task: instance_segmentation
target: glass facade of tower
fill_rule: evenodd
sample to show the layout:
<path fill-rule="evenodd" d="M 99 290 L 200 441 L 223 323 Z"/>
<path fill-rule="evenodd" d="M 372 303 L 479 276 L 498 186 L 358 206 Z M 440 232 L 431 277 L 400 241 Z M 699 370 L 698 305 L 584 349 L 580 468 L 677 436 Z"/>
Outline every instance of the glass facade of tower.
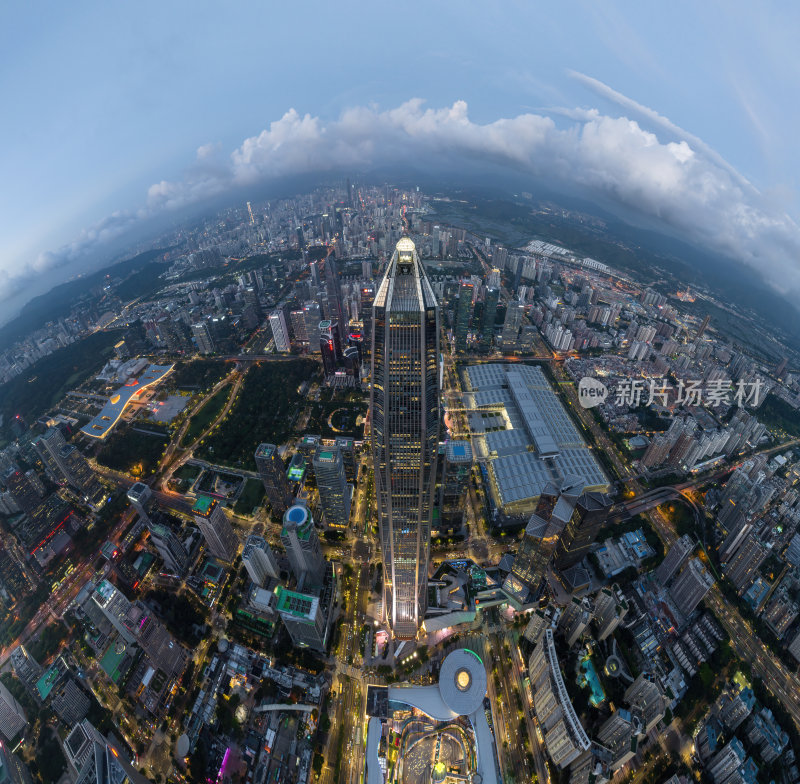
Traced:
<path fill-rule="evenodd" d="M 372 347 L 371 437 L 384 573 L 384 600 L 387 614 L 394 636 L 403 639 L 415 638 L 427 607 L 427 572 L 439 429 L 438 359 L 439 355 L 439 312 L 437 302 L 413 244 L 408 238 L 399 241 L 381 281 L 374 301 Z"/>

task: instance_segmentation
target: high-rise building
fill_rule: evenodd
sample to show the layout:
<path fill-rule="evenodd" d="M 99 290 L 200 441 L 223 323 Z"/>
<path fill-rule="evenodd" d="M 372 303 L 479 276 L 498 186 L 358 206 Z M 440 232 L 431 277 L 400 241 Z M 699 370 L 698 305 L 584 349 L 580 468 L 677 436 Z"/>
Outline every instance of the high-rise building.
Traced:
<path fill-rule="evenodd" d="M 49 427 L 43 434 L 32 441 L 33 449 L 40 457 L 47 473 L 53 481 L 60 483 L 67 480 L 67 473 L 60 456 L 61 449 L 67 445 L 62 431 L 57 427 Z"/>
<path fill-rule="evenodd" d="M 554 642 L 552 629 L 547 628 L 535 648 L 529 660 L 528 670 L 535 714 L 542 732 L 544 745 L 550 758 L 557 767 L 564 769 L 582 754 L 591 748 L 591 743 L 570 700 L 564 683 L 559 660 Z"/>
<path fill-rule="evenodd" d="M 694 544 L 690 537 L 684 534 L 672 545 L 664 558 L 655 571 L 656 577 L 661 584 L 665 586 L 672 576 L 678 571 L 689 556 L 694 548 Z"/>
<path fill-rule="evenodd" d="M 327 377 L 335 374 L 340 357 L 340 349 L 338 339 L 338 323 L 334 321 L 325 320 L 319 323 L 319 346 L 322 356 L 324 375 Z"/>
<path fill-rule="evenodd" d="M 481 345 L 485 348 L 491 347 L 493 339 L 496 315 L 500 292 L 499 287 L 490 284 L 486 291 L 481 323 Z"/>
<path fill-rule="evenodd" d="M 521 327 L 524 313 L 524 303 L 520 301 L 512 301 L 507 304 L 506 314 L 501 335 L 501 342 L 504 350 L 513 350 L 516 346 L 517 341 Z"/>
<path fill-rule="evenodd" d="M 729 559 L 723 566 L 723 573 L 735 587 L 740 595 L 744 593 L 756 575 L 759 567 L 767 557 L 770 549 L 756 536 L 755 532 L 751 531 Z"/>
<path fill-rule="evenodd" d="M 205 355 L 214 353 L 215 349 L 214 342 L 212 338 L 210 329 L 207 321 L 202 321 L 192 325 L 191 331 L 199 353 Z"/>
<path fill-rule="evenodd" d="M 237 554 L 240 542 L 224 511 L 223 507 L 216 500 L 206 496 L 199 496 L 192 509 L 193 517 L 205 540 L 209 551 L 213 556 L 225 562 L 232 562 Z"/>
<path fill-rule="evenodd" d="M 547 571 L 563 532 L 573 513 L 584 486 L 583 480 L 577 477 L 567 477 L 561 487 L 549 481 L 541 491 L 535 511 L 529 520 L 509 575 L 502 588 L 518 606 L 526 604 L 529 599 L 538 597 Z"/>
<path fill-rule="evenodd" d="M 649 733 L 665 715 L 666 703 L 660 688 L 654 678 L 645 673 L 641 673 L 636 679 L 626 690 L 624 696 L 625 701 L 640 712 L 642 719 L 644 732 Z"/>
<path fill-rule="evenodd" d="M 269 316 L 269 320 L 272 331 L 276 353 L 286 353 L 290 352 L 291 348 L 289 332 L 285 314 L 282 309 L 274 309 Z"/>
<path fill-rule="evenodd" d="M 98 503 L 103 498 L 103 488 L 95 475 L 86 459 L 77 447 L 72 444 L 67 444 L 61 448 L 59 455 L 64 468 L 66 480 L 71 487 L 83 496 L 85 500 L 92 504 Z"/>
<path fill-rule="evenodd" d="M 94 606 L 99 609 L 102 615 L 128 644 L 134 642 L 135 636 L 125 622 L 131 607 L 131 603 L 123 593 L 107 580 L 103 580 L 95 586 L 90 582 L 91 594 L 91 600 Z"/>
<path fill-rule="evenodd" d="M 27 718 L 24 710 L 21 706 L 4 685 L 0 682 L 0 732 L 9 742 L 13 741 L 20 732 L 24 729 L 27 724 Z"/>
<path fill-rule="evenodd" d="M 370 402 L 372 421 L 371 437 L 384 573 L 384 606 L 394 635 L 402 640 L 416 637 L 427 607 L 427 570 L 439 434 L 439 311 L 437 302 L 413 242 L 404 237 L 398 243 L 378 288 L 373 310 L 372 385 Z"/>
<path fill-rule="evenodd" d="M 453 440 L 447 442 L 445 448 L 440 495 L 438 529 L 441 532 L 458 532 L 462 528 L 469 488 L 469 482 L 471 475 L 473 457 L 470 442 L 465 440 Z"/>
<path fill-rule="evenodd" d="M 279 578 L 279 570 L 276 558 L 267 541 L 262 536 L 250 535 L 246 541 L 242 557 L 242 561 L 251 579 L 256 585 L 263 587 L 268 578 Z"/>
<path fill-rule="evenodd" d="M 129 489 L 127 493 L 127 498 L 136 511 L 139 517 L 143 523 L 149 524 L 151 520 L 150 516 L 152 512 L 152 492 L 150 488 L 142 482 L 135 482 Z"/>
<path fill-rule="evenodd" d="M 618 585 L 614 584 L 611 588 L 605 587 L 594 597 L 594 619 L 597 629 L 597 638 L 600 642 L 610 635 L 619 625 L 629 610 L 627 600 L 622 596 Z"/>
<path fill-rule="evenodd" d="M 147 526 L 150 534 L 150 539 L 164 562 L 164 568 L 176 575 L 181 576 L 185 574 L 189 566 L 189 556 L 183 544 L 175 533 L 167 526 L 157 522 L 149 522 Z"/>
<path fill-rule="evenodd" d="M 611 503 L 609 497 L 603 493 L 591 491 L 582 494 L 578 500 L 570 517 L 560 537 L 554 556 L 554 562 L 557 569 L 563 572 L 581 561 L 589 552 L 607 518 Z"/>
<path fill-rule="evenodd" d="M 300 647 L 307 647 L 320 652 L 324 652 L 327 635 L 328 625 L 326 621 L 326 614 L 321 605 L 320 597 L 283 588 L 278 586 L 275 592 L 277 599 L 276 610 L 283 620 L 295 646 Z"/>
<path fill-rule="evenodd" d="M 283 462 L 279 455 L 276 444 L 262 443 L 256 448 L 255 459 L 257 469 L 265 488 L 266 496 L 275 515 L 282 515 L 292 502 L 292 493 Z"/>
<path fill-rule="evenodd" d="M 690 615 L 714 584 L 714 579 L 697 558 L 691 558 L 684 569 L 674 580 L 670 592 L 673 602 L 680 612 L 686 616 Z"/>
<path fill-rule="evenodd" d="M 329 255 L 325 261 L 325 285 L 329 309 L 332 314 L 331 320 L 336 320 L 343 330 L 348 322 L 345 316 L 343 305 L 339 273 L 337 263 L 333 255 Z"/>
<path fill-rule="evenodd" d="M 311 514 L 304 504 L 297 503 L 288 509 L 284 515 L 281 537 L 291 569 L 299 585 L 306 589 L 321 586 L 324 582 L 326 566 Z"/>
<path fill-rule="evenodd" d="M 40 678 L 44 671 L 41 665 L 32 657 L 24 646 L 20 644 L 11 651 L 9 658 L 15 675 L 23 682 L 31 686 Z"/>
<path fill-rule="evenodd" d="M 458 298 L 456 306 L 454 330 L 455 342 L 455 348 L 457 352 L 462 352 L 466 351 L 467 343 L 467 337 L 472 316 L 472 307 L 474 292 L 474 283 L 470 280 L 466 279 L 461 281 L 460 285 Z"/>
<path fill-rule="evenodd" d="M 570 602 L 564 610 L 559 621 L 559 628 L 562 630 L 567 646 L 571 648 L 577 641 L 588 626 L 592 618 L 593 611 L 593 607 L 589 599 L 585 597 L 581 599 L 573 596 Z"/>
<path fill-rule="evenodd" d="M 316 451 L 313 460 L 314 470 L 324 521 L 328 527 L 341 529 L 346 528 L 349 522 L 352 496 L 352 487 L 346 480 L 343 455 L 337 446 L 330 448 L 319 446 Z"/>
<path fill-rule="evenodd" d="M 374 284 L 370 283 L 361 286 L 360 293 L 360 297 L 363 329 L 362 327 L 363 348 L 366 355 L 362 357 L 362 361 L 366 361 L 369 357 L 369 353 L 371 349 L 373 326 L 373 306 L 375 295 L 375 289 Z"/>
<path fill-rule="evenodd" d="M 32 784 L 33 779 L 28 768 L 21 759 L 2 743 L 0 741 L 0 776 L 5 784 Z"/>
<path fill-rule="evenodd" d="M 614 771 L 618 770 L 634 757 L 638 749 L 638 736 L 641 729 L 641 725 L 637 717 L 627 710 L 618 708 L 599 728 L 597 734 L 597 739 L 600 744 L 611 752 L 612 756 L 609 765 L 610 770 Z"/>

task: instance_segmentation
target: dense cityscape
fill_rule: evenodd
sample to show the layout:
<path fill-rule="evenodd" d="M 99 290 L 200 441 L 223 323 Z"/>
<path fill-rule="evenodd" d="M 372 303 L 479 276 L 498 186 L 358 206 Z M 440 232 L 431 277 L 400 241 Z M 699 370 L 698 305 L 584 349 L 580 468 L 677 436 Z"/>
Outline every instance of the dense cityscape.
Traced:
<path fill-rule="evenodd" d="M 508 244 L 497 216 L 480 220 L 487 203 L 476 197 L 344 178 L 291 198 L 248 202 L 181 225 L 107 267 L 55 288 L 11 322 L 0 359 L 0 722 L 2 771 L 15 782 L 191 782 L 420 784 L 450 782 L 793 784 L 800 770 L 800 359 L 794 346 L 740 327 L 752 314 L 648 265 L 638 270 L 568 248 L 555 233 Z M 507 197 L 516 210 L 585 225 L 588 219 L 522 193 Z"/>

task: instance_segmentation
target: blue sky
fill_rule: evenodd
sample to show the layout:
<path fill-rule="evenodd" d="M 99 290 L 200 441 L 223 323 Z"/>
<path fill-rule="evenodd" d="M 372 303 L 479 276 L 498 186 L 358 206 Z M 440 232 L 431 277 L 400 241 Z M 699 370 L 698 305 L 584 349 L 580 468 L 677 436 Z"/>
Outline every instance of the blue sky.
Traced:
<path fill-rule="evenodd" d="M 0 17 L 0 84 L 5 120 L 0 126 L 0 297 L 23 288 L 27 293 L 70 273 L 70 263 L 86 249 L 99 247 L 118 230 L 209 194 L 296 170 L 324 169 L 328 158 L 341 165 L 382 163 L 395 146 L 432 153 L 444 149 L 475 161 L 485 154 L 515 167 L 521 161 L 537 175 L 607 193 L 660 218 L 698 243 L 727 251 L 745 245 L 744 262 L 766 267 L 765 277 L 778 288 L 790 272 L 790 286 L 800 291 L 800 271 L 795 279 L 800 152 L 796 146 L 800 61 L 796 54 L 800 12 L 796 4 L 715 2 L 510 2 L 358 3 L 176 2 L 5 4 Z M 696 216 L 708 208 L 708 220 L 694 220 L 682 210 L 682 190 L 690 200 L 710 181 L 714 194 L 690 206 Z M 561 158 L 562 167 L 541 165 L 540 158 Z M 634 134 L 619 121 L 622 117 L 635 123 Z M 552 117 L 562 136 L 542 121 Z"/>

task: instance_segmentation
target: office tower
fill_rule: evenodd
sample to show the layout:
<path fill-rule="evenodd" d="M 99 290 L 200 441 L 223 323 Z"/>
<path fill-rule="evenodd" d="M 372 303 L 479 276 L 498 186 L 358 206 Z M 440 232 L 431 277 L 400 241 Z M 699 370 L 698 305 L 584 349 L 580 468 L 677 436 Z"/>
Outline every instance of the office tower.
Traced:
<path fill-rule="evenodd" d="M 561 671 L 560 663 L 554 642 L 552 629 L 547 628 L 535 648 L 529 660 L 528 672 L 535 714 L 543 735 L 544 746 L 553 763 L 562 770 L 582 754 L 591 748 L 591 743 L 570 701 Z"/>
<path fill-rule="evenodd" d="M 688 535 L 683 535 L 672 545 L 664 558 L 655 571 L 656 578 L 664 587 L 672 576 L 678 571 L 694 549 L 694 543 Z"/>
<path fill-rule="evenodd" d="M 292 502 L 292 493 L 283 462 L 278 453 L 277 445 L 262 442 L 256 449 L 255 458 L 257 469 L 265 488 L 266 496 L 275 515 L 282 515 Z"/>
<path fill-rule="evenodd" d="M 723 784 L 729 780 L 745 762 L 747 755 L 740 740 L 735 737 L 712 757 L 706 767 L 706 771 L 715 784 Z"/>
<path fill-rule="evenodd" d="M 439 520 L 438 527 L 440 531 L 459 531 L 462 527 L 469 490 L 473 456 L 470 442 L 465 440 L 454 440 L 446 443 L 439 503 Z"/>
<path fill-rule="evenodd" d="M 183 544 L 173 531 L 165 525 L 153 521 L 146 523 L 150 534 L 150 539 L 164 562 L 165 570 L 179 576 L 184 575 L 189 567 L 189 556 Z"/>
<path fill-rule="evenodd" d="M 73 444 L 67 444 L 61 448 L 59 456 L 64 469 L 67 482 L 74 489 L 82 495 L 84 499 L 94 504 L 99 502 L 103 495 L 103 489 L 83 454 Z"/>
<path fill-rule="evenodd" d="M 701 325 L 697 331 L 697 337 L 702 337 L 706 330 L 710 321 L 710 315 L 706 315 L 703 320 Z"/>
<path fill-rule="evenodd" d="M 27 718 L 25 712 L 22 707 L 1 682 L 0 685 L 0 731 L 7 741 L 12 742 L 20 732 L 24 729 L 27 724 Z"/>
<path fill-rule="evenodd" d="M 256 585 L 263 587 L 268 578 L 278 578 L 280 573 L 274 553 L 264 538 L 256 535 L 249 535 L 246 541 L 242 557 L 242 561 L 251 579 Z"/>
<path fill-rule="evenodd" d="M 91 599 L 94 606 L 99 609 L 102 615 L 121 636 L 126 642 L 131 643 L 135 640 L 135 636 L 124 622 L 131 608 L 131 603 L 123 593 L 107 580 L 103 580 L 95 586 L 91 583 L 88 584 L 91 589 Z"/>
<path fill-rule="evenodd" d="M 14 673 L 22 682 L 32 686 L 40 678 L 44 671 L 41 665 L 32 657 L 24 646 L 20 644 L 11 651 L 9 658 Z"/>
<path fill-rule="evenodd" d="M 326 566 L 312 518 L 305 504 L 297 503 L 289 508 L 284 515 L 281 541 L 286 551 L 290 566 L 299 586 L 310 588 L 321 586 L 324 581 Z"/>
<path fill-rule="evenodd" d="M 642 673 L 636 679 L 625 691 L 624 698 L 625 702 L 641 714 L 644 732 L 649 733 L 665 715 L 666 704 L 660 688 L 652 676 Z"/>
<path fill-rule="evenodd" d="M 555 567 L 562 572 L 579 563 L 589 552 L 607 518 L 609 509 L 611 505 L 610 499 L 603 493 L 591 491 L 582 494 L 578 500 L 571 516 L 561 535 L 554 556 Z"/>
<path fill-rule="evenodd" d="M 42 504 L 41 497 L 28 477 L 18 469 L 10 467 L 3 478 L 3 482 L 19 508 L 31 519 L 36 519 L 39 515 Z"/>
<path fill-rule="evenodd" d="M 773 712 L 768 708 L 764 707 L 751 717 L 747 724 L 746 735 L 751 747 L 757 749 L 762 760 L 767 764 L 771 764 L 778 759 L 789 744 L 788 733 L 782 730 L 775 718 Z"/>
<path fill-rule="evenodd" d="M 321 283 L 320 275 L 319 270 L 319 261 L 311 261 L 309 264 L 310 275 L 311 281 L 314 287 L 320 287 Z"/>
<path fill-rule="evenodd" d="M 588 626 L 592 618 L 593 608 L 591 602 L 586 598 L 580 599 L 573 596 L 570 602 L 564 610 L 559 621 L 559 628 L 562 632 L 568 647 L 572 647 L 577 641 Z"/>
<path fill-rule="evenodd" d="M 138 514 L 141 521 L 146 524 L 149 524 L 151 520 L 150 515 L 152 512 L 152 492 L 150 488 L 142 482 L 135 482 L 129 489 L 127 493 L 127 498 Z"/>
<path fill-rule="evenodd" d="M 744 687 L 737 693 L 726 691 L 722 694 L 718 702 L 718 716 L 728 730 L 732 732 L 742 724 L 752 712 L 756 702 L 752 688 Z"/>
<path fill-rule="evenodd" d="M 319 344 L 322 357 L 324 374 L 326 377 L 334 375 L 336 371 L 340 352 L 338 345 L 338 327 L 337 323 L 329 320 L 323 320 L 319 325 Z"/>
<path fill-rule="evenodd" d="M 193 337 L 199 353 L 205 355 L 214 353 L 215 347 L 207 321 L 194 323 L 191 328 Z"/>
<path fill-rule="evenodd" d="M 371 349 L 373 326 L 373 306 L 375 295 L 375 288 L 374 284 L 370 283 L 361 286 L 360 293 L 360 299 L 362 319 L 362 336 L 365 355 L 362 358 L 362 362 L 367 360 Z"/>
<path fill-rule="evenodd" d="M 358 382 L 360 382 L 361 375 L 360 371 L 361 365 L 359 348 L 351 345 L 345 348 L 343 352 L 346 370 L 348 375 L 353 377 Z"/>
<path fill-rule="evenodd" d="M 377 292 L 373 310 L 372 382 L 370 406 L 372 419 L 371 440 L 384 572 L 384 607 L 394 635 L 402 639 L 414 639 L 427 609 L 427 576 L 430 532 L 439 435 L 439 306 L 412 241 L 402 237 L 388 264 Z"/>
<path fill-rule="evenodd" d="M 368 280 L 372 280 L 372 262 L 368 259 L 362 260 L 362 277 Z"/>
<path fill-rule="evenodd" d="M 550 626 L 551 620 L 544 610 L 536 608 L 530 614 L 528 623 L 523 634 L 526 639 L 535 645 L 538 644 L 546 629 Z"/>
<path fill-rule="evenodd" d="M 308 338 L 305 319 L 305 312 L 301 309 L 297 309 L 290 312 L 290 320 L 293 339 L 296 344 L 303 344 L 308 342 Z"/>
<path fill-rule="evenodd" d="M 538 597 L 558 543 L 584 487 L 584 481 L 577 477 L 567 477 L 561 487 L 551 482 L 547 483 L 541 492 L 536 509 L 529 520 L 509 575 L 504 583 L 503 590 L 520 605 Z"/>
<path fill-rule="evenodd" d="M 800 613 L 800 609 L 785 586 L 781 584 L 767 603 L 762 614 L 762 618 L 775 634 L 780 641 Z"/>
<path fill-rule="evenodd" d="M 66 441 L 61 430 L 57 427 L 49 427 L 46 432 L 32 441 L 33 448 L 41 460 L 47 473 L 53 481 L 60 483 L 67 480 L 67 474 L 60 455 L 61 449 L 66 445 Z"/>
<path fill-rule="evenodd" d="M 83 720 L 88 713 L 90 706 L 90 699 L 80 687 L 70 672 L 66 671 L 50 693 L 50 706 L 56 714 L 66 725 L 71 726 Z"/>
<path fill-rule="evenodd" d="M 634 757 L 638 749 L 638 736 L 641 730 L 641 723 L 630 711 L 618 708 L 600 727 L 597 733 L 597 741 L 610 751 L 612 756 L 609 766 L 610 770 L 616 771 Z"/>
<path fill-rule="evenodd" d="M 325 524 L 329 527 L 343 529 L 348 525 L 350 516 L 352 493 L 352 486 L 347 483 L 345 473 L 343 457 L 338 447 L 324 448 L 319 446 L 313 458 L 314 471 Z"/>
<path fill-rule="evenodd" d="M 472 307 L 474 292 L 474 285 L 471 280 L 462 280 L 460 284 L 458 298 L 456 306 L 454 330 L 455 344 L 456 351 L 465 353 L 467 345 L 467 337 L 472 316 Z"/>
<path fill-rule="evenodd" d="M 751 531 L 730 558 L 723 566 L 723 573 L 735 587 L 741 596 L 756 576 L 758 569 L 769 553 L 769 548 L 756 536 L 755 532 Z"/>
<path fill-rule="evenodd" d="M 481 345 L 485 348 L 491 347 L 493 339 L 497 308 L 500 292 L 499 287 L 491 285 L 486 289 L 481 325 Z"/>
<path fill-rule="evenodd" d="M 309 345 L 309 351 L 312 353 L 318 353 L 320 349 L 319 333 L 320 334 L 319 326 L 321 319 L 321 310 L 319 304 L 314 301 L 306 301 L 303 306 L 303 312 L 305 320 L 306 334 Z"/>
<path fill-rule="evenodd" d="M 226 515 L 223 508 L 216 500 L 206 496 L 199 496 L 192 509 L 193 517 L 205 540 L 209 551 L 213 556 L 225 562 L 232 562 L 238 552 L 239 540 Z"/>
<path fill-rule="evenodd" d="M 180 675 L 184 670 L 188 656 L 186 651 L 175 639 L 163 623 L 158 620 L 144 603 L 137 601 L 130 608 L 125 618 L 125 624 L 130 630 L 134 636 L 138 645 L 148 658 L 157 665 L 168 678 L 174 678 Z"/>
<path fill-rule="evenodd" d="M 343 330 L 349 322 L 345 315 L 343 304 L 339 273 L 337 263 L 333 256 L 329 255 L 325 261 L 325 286 L 329 308 L 332 314 L 331 320 L 336 320 Z"/>
<path fill-rule="evenodd" d="M 297 445 L 297 451 L 303 456 L 306 467 L 306 481 L 310 480 L 315 481 L 315 477 L 313 469 L 313 457 L 320 442 L 321 438 L 317 435 L 305 435 L 299 441 Z"/>
<path fill-rule="evenodd" d="M 594 597 L 594 619 L 597 630 L 597 639 L 601 641 L 607 638 L 619 625 L 627 613 L 628 609 L 628 603 L 622 596 L 618 585 L 614 584 L 611 588 L 604 588 Z"/>
<path fill-rule="evenodd" d="M 284 311 L 281 309 L 274 309 L 269 316 L 269 320 L 272 331 L 276 353 L 288 353 L 291 349 L 289 331 Z"/>
<path fill-rule="evenodd" d="M 727 563 L 754 528 L 754 520 L 747 516 L 748 510 L 740 507 L 727 506 L 722 508 L 728 513 L 725 522 L 721 523 L 728 526 L 728 533 L 719 548 L 719 559 L 722 564 Z"/>
<path fill-rule="evenodd" d="M 507 304 L 506 314 L 501 335 L 501 343 L 504 350 L 514 349 L 518 338 L 524 313 L 524 303 L 520 301 L 514 301 Z"/>
<path fill-rule="evenodd" d="M 276 610 L 281 617 L 295 646 L 324 652 L 328 627 L 326 621 L 326 616 L 321 605 L 320 597 L 286 589 L 279 585 L 275 591 L 277 598 Z"/>
<path fill-rule="evenodd" d="M 21 759 L 12 753 L 11 749 L 0 743 L 0 778 L 4 784 L 32 784 L 33 779 L 28 768 Z"/>
<path fill-rule="evenodd" d="M 684 569 L 674 580 L 670 592 L 675 607 L 685 616 L 690 615 L 714 584 L 713 578 L 699 560 L 695 558 L 691 558 Z"/>

